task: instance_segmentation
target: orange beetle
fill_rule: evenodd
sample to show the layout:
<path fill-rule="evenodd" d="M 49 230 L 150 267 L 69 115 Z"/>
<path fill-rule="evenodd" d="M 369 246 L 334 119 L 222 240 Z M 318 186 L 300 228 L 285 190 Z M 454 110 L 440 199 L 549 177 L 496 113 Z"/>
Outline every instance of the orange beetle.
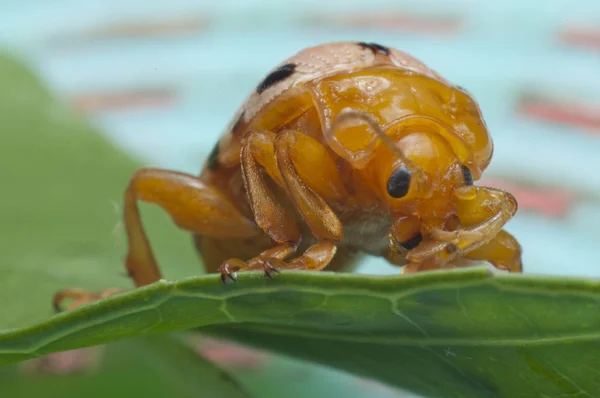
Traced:
<path fill-rule="evenodd" d="M 266 274 L 279 269 L 314 270 L 347 268 L 356 252 L 386 257 L 393 264 L 404 265 L 403 273 L 467 265 L 474 261 L 488 261 L 496 267 L 513 272 L 521 272 L 521 248 L 515 238 L 501 228 L 518 211 L 515 197 L 501 190 L 473 185 L 488 165 L 494 148 L 479 107 L 470 95 L 406 53 L 374 43 L 336 42 L 305 49 L 273 69 L 243 104 L 210 155 L 200 177 L 161 169 L 141 169 L 133 176 L 125 194 L 125 222 L 128 238 L 127 268 L 137 287 L 156 281 L 162 277 L 140 220 L 137 201 L 152 202 L 167 211 L 179 227 L 192 233 L 208 272 L 220 271 L 224 281 L 237 271 L 264 270 Z"/>

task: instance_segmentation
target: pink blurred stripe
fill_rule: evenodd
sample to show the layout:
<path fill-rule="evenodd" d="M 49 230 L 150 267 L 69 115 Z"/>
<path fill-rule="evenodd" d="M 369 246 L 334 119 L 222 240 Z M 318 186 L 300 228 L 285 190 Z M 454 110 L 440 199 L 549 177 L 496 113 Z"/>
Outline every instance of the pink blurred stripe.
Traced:
<path fill-rule="evenodd" d="M 193 15 L 189 16 L 167 19 L 163 18 L 151 20 L 136 20 L 120 23 L 109 24 L 99 28 L 81 31 L 71 32 L 55 36 L 49 38 L 47 43 L 51 47 L 58 48 L 78 46 L 101 41 L 111 40 L 134 39 L 144 39 L 175 38 L 197 33 L 205 30 L 210 26 L 211 20 L 208 16 L 199 15 L 197 16 Z"/>
<path fill-rule="evenodd" d="M 178 97 L 177 93 L 173 90 L 165 89 L 166 90 L 144 91 L 127 91 L 108 93 L 88 93 L 80 94 L 70 98 L 68 102 L 76 109 L 81 112 L 88 114 L 108 111 L 113 112 L 118 111 L 118 112 L 142 109 L 146 109 L 167 108 L 176 105 Z"/>
<path fill-rule="evenodd" d="M 518 114 L 543 121 L 559 123 L 585 129 L 591 133 L 596 134 L 600 134 L 600 104 L 580 103 L 573 101 L 560 101 L 548 99 L 530 99 L 523 100 L 518 104 L 517 109 Z"/>
<path fill-rule="evenodd" d="M 562 30 L 558 35 L 558 40 L 563 43 L 584 48 L 593 51 L 600 51 L 600 28 L 586 27 L 574 27 Z"/>
<path fill-rule="evenodd" d="M 561 218 L 566 216 L 576 203 L 577 199 L 575 194 L 567 190 L 556 188 L 538 187 L 504 179 L 496 179 L 482 178 L 477 185 L 485 185 L 505 190 L 514 195 L 519 204 L 519 211 L 535 212 L 549 218 Z"/>
<path fill-rule="evenodd" d="M 246 369 L 253 369 L 258 367 L 267 361 L 268 355 L 257 350 L 249 348 L 226 341 L 218 341 L 220 340 L 204 337 L 196 338 L 194 344 L 195 349 L 201 356 L 218 365 L 225 366 L 231 366 Z"/>
<path fill-rule="evenodd" d="M 464 26 L 462 18 L 450 16 L 437 17 L 400 13 L 363 13 L 351 14 L 345 14 L 317 15 L 308 17 L 305 21 L 309 25 L 324 25 L 348 28 L 377 29 L 377 30 L 397 32 L 407 32 L 432 35 L 443 36 L 459 32 Z"/>

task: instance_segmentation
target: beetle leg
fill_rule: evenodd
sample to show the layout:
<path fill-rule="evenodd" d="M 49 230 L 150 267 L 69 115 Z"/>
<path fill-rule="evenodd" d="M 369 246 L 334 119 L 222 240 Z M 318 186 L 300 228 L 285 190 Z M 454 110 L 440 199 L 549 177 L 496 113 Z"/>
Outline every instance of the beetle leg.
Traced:
<path fill-rule="evenodd" d="M 293 270 L 304 270 L 319 271 L 326 267 L 332 260 L 337 250 L 335 243 L 328 240 L 322 240 L 311 246 L 301 255 L 288 262 L 284 262 L 285 258 L 292 254 L 296 249 L 292 244 L 284 244 L 276 246 L 245 262 L 239 259 L 229 259 L 220 266 L 221 278 L 224 283 L 228 277 L 235 282 L 236 279 L 233 274 L 238 271 L 263 270 L 266 276 L 270 277 L 272 273 L 277 273 L 280 269 Z"/>
<path fill-rule="evenodd" d="M 259 255 L 245 262 L 245 261 L 238 259 L 229 259 L 222 263 L 220 267 L 221 278 L 224 283 L 227 277 L 228 278 L 235 281 L 233 273 L 240 271 L 263 270 L 268 277 L 270 273 L 277 272 L 273 265 L 278 261 L 282 261 L 283 260 L 294 252 L 296 248 L 294 244 L 290 243 L 284 243 L 264 251 Z"/>
<path fill-rule="evenodd" d="M 157 204 L 168 213 L 179 227 L 185 230 L 205 236 L 220 238 L 249 238 L 257 235 L 259 231 L 251 220 L 244 217 L 233 205 L 227 197 L 214 187 L 205 183 L 193 176 L 179 172 L 155 169 L 141 169 L 134 174 L 125 193 L 125 210 L 124 217 L 128 240 L 128 251 L 126 259 L 126 267 L 136 286 L 142 286 L 155 282 L 162 277 L 141 222 L 137 200 Z"/>
<path fill-rule="evenodd" d="M 264 180 L 258 166 L 262 166 L 270 177 L 288 192 L 295 206 L 309 226 L 315 236 L 335 240 L 341 232 L 341 224 L 323 198 L 333 201 L 343 200 L 348 196 L 340 177 L 335 163 L 323 145 L 312 138 L 299 132 L 288 130 L 277 135 L 269 132 L 253 132 L 243 140 L 241 155 L 242 169 L 250 203 L 258 225 L 275 241 L 279 243 L 300 241 L 300 233 L 292 216 L 277 202 Z"/>
<path fill-rule="evenodd" d="M 444 267 L 459 257 L 478 259 L 486 259 L 499 268 L 517 272 L 521 271 L 520 252 L 520 247 L 512 236 L 502 231 L 503 226 L 514 216 L 518 207 L 516 200 L 511 194 L 494 188 L 467 186 L 456 190 L 456 209 L 457 215 L 463 227 L 454 231 L 447 231 L 437 228 L 433 229 L 427 238 L 407 255 L 408 264 L 403 272 L 411 272 Z"/>
<path fill-rule="evenodd" d="M 297 131 L 289 130 L 279 134 L 275 143 L 275 153 L 278 166 L 286 187 L 295 206 L 309 227 L 312 233 L 319 241 L 307 249 L 304 254 L 286 263 L 280 262 L 279 267 L 287 269 L 310 270 L 320 270 L 326 267 L 333 258 L 337 248 L 335 242 L 339 242 L 343 236 L 343 227 L 341 221 L 327 203 L 325 199 L 332 201 L 345 199 L 348 195 L 342 183 L 335 163 L 325 148 L 314 139 Z"/>
<path fill-rule="evenodd" d="M 470 261 L 467 265 L 472 264 L 472 261 L 486 261 L 490 263 L 495 267 L 501 270 L 518 273 L 522 272 L 522 248 L 516 239 L 505 230 L 501 230 L 496 236 L 487 243 L 473 250 L 459 258 L 457 257 L 450 261 L 446 259 L 438 254 L 438 262 L 432 261 L 420 263 L 413 262 L 409 263 L 403 268 L 402 273 L 411 273 L 421 271 L 430 270 L 443 267 L 446 268 L 453 268 L 463 266 L 464 260 Z M 446 245 L 453 245 L 436 242 L 432 242 L 434 247 L 442 248 Z M 448 253 L 452 254 L 452 249 L 446 249 Z"/>
<path fill-rule="evenodd" d="M 157 204 L 168 213 L 179 227 L 188 231 L 208 237 L 224 239 L 235 239 L 252 238 L 261 233 L 253 222 L 242 215 L 233 205 L 228 198 L 217 189 L 193 176 L 173 171 L 146 168 L 138 170 L 133 176 L 125 193 L 124 219 L 128 242 L 128 251 L 125 262 L 128 273 L 137 287 L 147 285 L 161 279 L 161 274 L 142 224 L 137 201 L 142 201 Z M 89 302 L 102 298 L 104 293 L 91 293 L 76 289 L 67 289 L 55 294 L 54 308 L 60 308 L 60 303 L 67 298 Z"/>
<path fill-rule="evenodd" d="M 491 240 L 501 231 L 504 226 L 517 212 L 518 206 L 516 199 L 510 194 L 499 189 L 484 187 L 466 186 L 455 190 L 455 200 L 457 216 L 464 227 L 455 231 L 445 231 L 438 229 L 432 230 L 432 239 L 440 240 L 455 244 L 463 255 L 482 246 Z"/>
<path fill-rule="evenodd" d="M 269 176 L 283 188 L 284 183 L 276 163 L 274 149 L 275 134 L 270 132 L 253 132 L 243 139 L 240 158 L 244 183 L 251 208 L 258 226 L 270 236 L 272 240 L 280 244 L 292 242 L 299 243 L 301 235 L 294 218 L 275 199 L 274 195 L 267 185 L 261 172 L 259 165 L 263 167 Z"/>
<path fill-rule="evenodd" d="M 312 245 L 301 255 L 285 263 L 281 261 L 272 265 L 280 269 L 297 270 L 301 270 L 320 271 L 329 265 L 337 251 L 337 247 L 334 241 L 327 240 L 322 240 Z"/>
<path fill-rule="evenodd" d="M 278 135 L 268 132 L 254 132 L 245 137 L 241 152 L 242 169 L 250 203 L 258 225 L 279 245 L 262 253 L 258 256 L 245 262 L 238 259 L 227 260 L 220 267 L 222 278 L 232 278 L 232 271 L 264 269 L 266 276 L 278 268 L 292 269 L 322 270 L 332 259 L 336 251 L 335 242 L 342 239 L 342 224 L 322 197 L 333 200 L 345 198 L 347 195 L 334 162 L 325 148 L 315 140 L 297 131 L 285 131 Z M 301 238 L 300 231 L 291 215 L 277 202 L 265 182 L 259 169 L 259 165 L 263 167 L 269 176 L 287 192 L 313 234 L 320 241 L 307 249 L 304 254 L 287 263 L 282 260 L 294 252 Z M 284 250 L 285 256 L 271 256 L 270 250 Z"/>
<path fill-rule="evenodd" d="M 506 270 L 510 272 L 522 272 L 522 249 L 516 238 L 506 231 L 502 229 L 493 239 L 486 244 L 466 254 L 464 257 L 470 259 L 488 261 L 497 268 L 502 270 Z"/>
<path fill-rule="evenodd" d="M 222 264 L 220 269 L 222 282 L 226 282 L 226 279 L 236 280 L 232 273 L 239 271 L 263 270 L 266 276 L 270 277 L 272 273 L 279 272 L 280 269 L 293 270 L 298 270 L 319 271 L 326 267 L 332 260 L 337 250 L 337 247 L 334 242 L 327 240 L 322 240 L 311 246 L 301 255 L 287 262 L 283 260 L 295 251 L 295 247 L 291 246 L 281 245 L 277 246 L 262 253 L 258 256 L 250 260 L 245 262 L 239 259 L 229 259 Z"/>
<path fill-rule="evenodd" d="M 285 189 L 285 184 L 280 173 L 275 159 L 274 146 L 276 134 L 266 131 L 253 131 L 243 139 L 240 155 L 242 172 L 245 186 L 251 208 L 258 226 L 276 243 L 275 247 L 265 250 L 257 256 L 247 261 L 235 258 L 225 260 L 220 266 L 221 279 L 225 282 L 227 278 L 235 280 L 233 273 L 238 271 L 263 270 L 267 276 L 272 272 L 276 271 L 271 264 L 277 261 L 281 261 L 294 252 L 302 236 L 295 220 L 275 198 L 270 188 L 266 183 L 259 166 L 263 167 L 267 174 L 278 184 Z"/>
<path fill-rule="evenodd" d="M 292 201 L 315 237 L 335 241 L 342 240 L 342 225 L 337 216 L 324 199 L 334 200 L 347 198 L 347 194 L 340 179 L 335 163 L 322 145 L 312 138 L 296 131 L 289 130 L 279 134 L 275 143 L 275 153 L 278 166 Z"/>

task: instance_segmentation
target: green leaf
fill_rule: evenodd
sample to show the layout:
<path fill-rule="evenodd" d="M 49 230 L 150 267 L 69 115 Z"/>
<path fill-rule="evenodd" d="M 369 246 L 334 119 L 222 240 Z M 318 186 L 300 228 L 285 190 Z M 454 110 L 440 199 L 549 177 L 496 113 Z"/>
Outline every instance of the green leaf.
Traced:
<path fill-rule="evenodd" d="M 0 368 L 0 381 L 3 397 L 40 397 L 47 396 L 49 391 L 54 396 L 66 398 L 80 398 L 131 397 L 134 390 L 136 396 L 151 398 L 161 398 L 171 396 L 182 398 L 194 398 L 200 396 L 219 398 L 245 398 L 249 396 L 229 376 L 173 338 L 163 335 L 122 341 L 104 346 L 94 347 L 98 350 L 83 353 L 97 358 L 95 366 L 72 374 L 56 374 L 37 372 L 25 372 L 26 366 Z M 76 355 L 75 351 L 63 354 Z M 33 365 L 27 363 L 19 365 Z"/>
<path fill-rule="evenodd" d="M 121 223 L 120 208 L 123 194 L 130 178 L 139 165 L 102 138 L 89 124 L 52 97 L 20 63 L 0 54 L 0 153 L 0 168 L 2 176 L 0 220 L 0 329 L 22 326 L 52 315 L 51 296 L 63 288 L 82 286 L 96 290 L 108 286 L 130 288 L 131 282 L 125 275 L 123 263 L 125 238 Z M 200 274 L 204 271 L 188 234 L 177 229 L 166 214 L 155 207 L 145 206 L 143 219 L 159 262 L 178 264 L 177 268 L 166 268 L 168 276 L 176 278 Z"/>
<path fill-rule="evenodd" d="M 82 286 L 97 290 L 107 286 L 130 287 L 132 282 L 124 276 L 122 234 L 117 234 L 120 218 L 118 208 L 129 179 L 139 165 L 107 142 L 87 123 L 54 99 L 24 67 L 10 57 L 0 56 L 0 117 L 2 129 L 0 136 L 2 183 L 2 205 L 0 209 L 0 329 L 21 326 L 52 316 L 51 298 L 54 293 L 65 287 Z M 131 389 L 146 397 L 162 397 L 166 396 L 197 397 L 201 392 L 216 397 L 246 397 L 221 371 L 164 336 L 119 343 L 107 347 L 106 361 L 99 373 L 67 378 L 35 377 L 35 383 L 29 383 L 30 377 L 17 374 L 15 366 L 4 368 L 0 374 L 3 396 L 46 396 L 48 391 L 63 396 L 131 396 Z M 148 228 L 159 258 L 182 258 L 181 267 L 169 270 L 169 274 L 181 277 L 203 272 L 192 247 L 189 235 L 177 230 L 166 216 L 151 208 L 144 211 L 144 222 Z M 121 381 L 127 381 L 128 389 L 122 389 Z"/>
<path fill-rule="evenodd" d="M 371 398 L 419 398 L 420 396 L 370 380 L 358 377 L 354 374 L 341 371 L 309 361 L 302 361 L 292 357 L 270 353 L 266 354 L 259 351 L 261 359 L 253 359 L 257 362 L 234 363 L 219 362 L 219 366 L 232 373 L 246 388 L 253 397 L 278 397 L 295 398 L 318 397 Z M 230 347 L 235 345 L 228 343 Z M 249 349 L 256 353 L 254 349 Z M 231 354 L 230 358 L 235 357 Z"/>
<path fill-rule="evenodd" d="M 333 366 L 433 397 L 530 397 L 595 396 L 600 390 L 600 318 L 597 314 L 600 297 L 600 282 L 575 279 L 490 274 L 485 267 L 405 276 L 381 277 L 328 273 L 286 272 L 269 281 L 259 273 L 240 274 L 238 284 L 222 285 L 216 274 L 174 282 L 164 281 L 79 308 L 28 328 L 6 332 L 0 335 L 0 361 L 7 362 L 21 360 L 32 356 L 140 335 L 200 327 L 207 332 Z"/>

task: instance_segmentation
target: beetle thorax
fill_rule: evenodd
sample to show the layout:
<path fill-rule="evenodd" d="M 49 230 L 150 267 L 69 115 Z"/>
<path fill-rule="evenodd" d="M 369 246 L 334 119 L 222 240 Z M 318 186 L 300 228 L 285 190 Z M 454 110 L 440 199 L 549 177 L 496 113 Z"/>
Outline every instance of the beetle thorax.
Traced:
<path fill-rule="evenodd" d="M 360 250 L 372 255 L 378 256 L 383 254 L 389 245 L 388 236 L 390 232 L 393 220 L 389 212 L 379 211 L 361 211 L 353 214 L 349 217 L 341 218 L 344 225 L 344 236 L 341 245 L 348 246 Z"/>

